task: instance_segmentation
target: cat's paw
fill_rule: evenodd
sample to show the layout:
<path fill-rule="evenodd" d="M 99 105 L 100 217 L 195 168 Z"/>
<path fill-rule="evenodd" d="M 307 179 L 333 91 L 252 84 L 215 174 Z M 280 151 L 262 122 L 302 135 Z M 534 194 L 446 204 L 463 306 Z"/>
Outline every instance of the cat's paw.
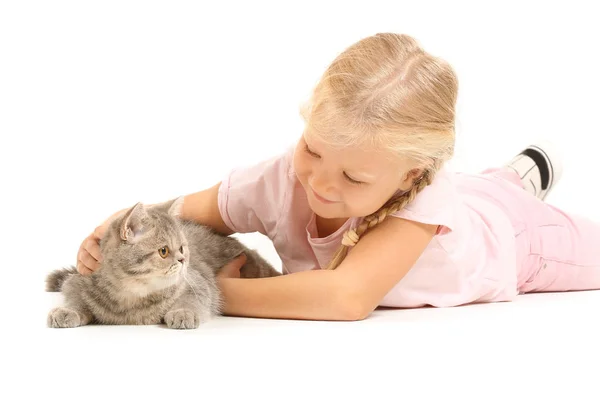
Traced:
<path fill-rule="evenodd" d="M 47 323 L 48 327 L 55 328 L 72 328 L 77 327 L 81 325 L 81 319 L 79 315 L 76 311 L 66 308 L 62 307 L 58 307 L 51 310 L 48 315 Z"/>
<path fill-rule="evenodd" d="M 194 329 L 199 327 L 201 320 L 200 314 L 196 312 L 189 309 L 185 309 L 181 308 L 183 309 L 178 309 L 167 312 L 164 318 L 166 324 L 168 328 L 177 329 Z"/>

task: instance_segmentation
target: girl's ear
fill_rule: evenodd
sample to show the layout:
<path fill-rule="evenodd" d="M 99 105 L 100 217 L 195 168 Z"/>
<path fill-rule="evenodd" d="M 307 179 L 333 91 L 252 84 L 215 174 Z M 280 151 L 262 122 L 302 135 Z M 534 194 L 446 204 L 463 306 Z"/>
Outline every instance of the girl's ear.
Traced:
<path fill-rule="evenodd" d="M 410 170 L 402 177 L 402 178 L 400 186 L 400 190 L 405 191 L 409 190 L 419 178 L 423 175 L 424 171 L 424 169 L 420 168 L 414 168 Z"/>

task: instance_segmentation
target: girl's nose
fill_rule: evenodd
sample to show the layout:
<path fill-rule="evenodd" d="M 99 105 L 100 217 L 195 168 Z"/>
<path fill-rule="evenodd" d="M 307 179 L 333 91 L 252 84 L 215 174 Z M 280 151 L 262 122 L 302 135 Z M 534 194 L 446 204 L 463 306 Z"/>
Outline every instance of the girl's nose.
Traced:
<path fill-rule="evenodd" d="M 326 172 L 317 170 L 312 173 L 311 186 L 316 190 L 323 192 L 329 190 L 331 185 L 330 180 Z"/>

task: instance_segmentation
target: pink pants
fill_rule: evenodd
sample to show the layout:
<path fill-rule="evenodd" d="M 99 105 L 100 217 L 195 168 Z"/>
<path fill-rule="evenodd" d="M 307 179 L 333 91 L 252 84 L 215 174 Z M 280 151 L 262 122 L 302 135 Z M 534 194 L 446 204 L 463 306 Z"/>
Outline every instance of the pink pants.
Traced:
<path fill-rule="evenodd" d="M 537 292 L 550 292 L 600 289 L 600 224 L 584 217 L 565 212 L 546 203 L 524 190 L 507 190 L 499 193 L 499 201 L 503 204 L 515 230 L 518 268 L 518 289 L 520 293 Z M 501 169 L 488 169 L 482 173 L 510 182 L 522 189 L 521 181 L 518 175 L 511 170 Z"/>

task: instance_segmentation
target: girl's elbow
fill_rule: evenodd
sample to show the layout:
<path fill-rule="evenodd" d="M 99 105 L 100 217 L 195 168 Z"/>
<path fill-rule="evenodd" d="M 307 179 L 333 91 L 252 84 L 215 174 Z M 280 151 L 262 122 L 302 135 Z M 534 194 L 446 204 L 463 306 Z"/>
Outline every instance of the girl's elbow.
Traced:
<path fill-rule="evenodd" d="M 359 297 L 355 295 L 349 295 L 347 296 L 342 296 L 338 309 L 339 309 L 339 316 L 341 320 L 348 321 L 360 321 L 365 319 L 369 317 L 376 307 L 374 307 L 368 304 Z"/>
<path fill-rule="evenodd" d="M 347 281 L 337 278 L 335 281 L 334 287 L 331 288 L 330 292 L 332 303 L 336 305 L 333 308 L 336 315 L 336 319 L 344 321 L 359 321 L 367 318 L 378 305 L 373 306 L 370 302 L 366 300 L 366 296 L 364 292 L 364 288 L 357 288 L 356 285 L 351 284 Z"/>

